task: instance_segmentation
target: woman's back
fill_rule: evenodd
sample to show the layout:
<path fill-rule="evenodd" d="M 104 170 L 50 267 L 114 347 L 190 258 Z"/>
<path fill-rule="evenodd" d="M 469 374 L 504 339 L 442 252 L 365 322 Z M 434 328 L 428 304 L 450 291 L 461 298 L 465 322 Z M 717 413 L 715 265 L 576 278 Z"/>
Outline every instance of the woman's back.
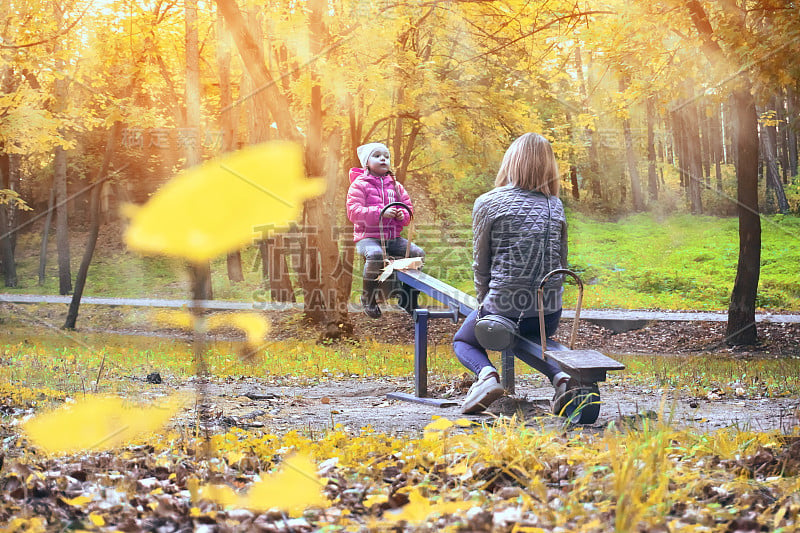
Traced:
<path fill-rule="evenodd" d="M 541 193 L 510 186 L 503 186 L 494 189 L 479 197 L 474 204 L 473 213 L 475 280 L 479 298 L 489 312 L 515 316 L 532 316 L 537 313 L 536 290 L 540 281 L 547 272 L 566 265 L 567 246 L 566 239 L 566 221 L 562 202 L 556 197 L 548 197 Z M 555 277 L 545 286 L 545 313 L 552 312 L 561 308 L 561 277 Z"/>

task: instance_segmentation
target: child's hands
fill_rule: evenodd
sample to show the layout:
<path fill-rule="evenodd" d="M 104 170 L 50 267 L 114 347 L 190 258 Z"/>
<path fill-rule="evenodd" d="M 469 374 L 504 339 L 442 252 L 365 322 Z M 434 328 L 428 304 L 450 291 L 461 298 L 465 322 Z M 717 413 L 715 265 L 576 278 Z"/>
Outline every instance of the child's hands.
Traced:
<path fill-rule="evenodd" d="M 386 218 L 398 218 L 398 214 L 403 215 L 397 207 L 389 207 L 391 208 L 387 209 L 383 212 L 383 217 Z"/>

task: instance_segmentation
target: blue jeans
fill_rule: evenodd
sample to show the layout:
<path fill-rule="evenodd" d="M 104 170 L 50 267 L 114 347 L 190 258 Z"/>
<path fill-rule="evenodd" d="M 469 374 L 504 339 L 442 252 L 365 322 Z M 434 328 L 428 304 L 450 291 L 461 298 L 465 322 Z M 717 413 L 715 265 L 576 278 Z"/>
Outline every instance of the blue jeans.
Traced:
<path fill-rule="evenodd" d="M 485 316 L 489 313 L 480 308 L 468 314 L 463 324 L 454 337 L 453 348 L 458 360 L 467 368 L 478 374 L 483 367 L 492 365 L 486 351 L 479 343 L 474 332 L 476 322 L 479 316 Z M 550 381 L 561 369 L 558 365 L 550 361 L 523 354 L 516 354 L 517 358 L 544 374 Z M 521 319 L 519 326 L 521 336 L 540 344 L 540 332 L 538 316 Z M 561 314 L 561 309 L 557 312 L 545 315 L 545 329 L 548 338 L 554 334 L 558 326 Z M 517 317 L 507 317 L 516 321 Z"/>
<path fill-rule="evenodd" d="M 374 280 L 379 276 L 384 265 L 384 257 L 380 239 L 376 238 L 363 238 L 356 243 L 356 250 L 365 258 L 364 271 L 364 279 L 370 280 Z M 386 246 L 387 254 L 391 257 L 405 257 L 408 243 L 407 239 L 398 236 L 398 238 L 386 240 Z M 424 257 L 425 253 L 421 248 L 413 243 L 411 243 L 409 257 Z"/>

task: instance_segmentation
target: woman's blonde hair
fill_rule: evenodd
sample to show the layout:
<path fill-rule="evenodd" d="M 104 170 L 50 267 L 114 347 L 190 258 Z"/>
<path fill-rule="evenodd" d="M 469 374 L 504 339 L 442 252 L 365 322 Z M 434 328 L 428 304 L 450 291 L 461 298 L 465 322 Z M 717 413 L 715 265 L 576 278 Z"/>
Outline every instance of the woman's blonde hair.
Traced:
<path fill-rule="evenodd" d="M 511 185 L 524 189 L 542 192 L 547 195 L 558 196 L 560 185 L 558 166 L 550 142 L 541 135 L 534 133 L 526 133 L 515 140 L 506 151 L 495 181 L 495 186 Z"/>

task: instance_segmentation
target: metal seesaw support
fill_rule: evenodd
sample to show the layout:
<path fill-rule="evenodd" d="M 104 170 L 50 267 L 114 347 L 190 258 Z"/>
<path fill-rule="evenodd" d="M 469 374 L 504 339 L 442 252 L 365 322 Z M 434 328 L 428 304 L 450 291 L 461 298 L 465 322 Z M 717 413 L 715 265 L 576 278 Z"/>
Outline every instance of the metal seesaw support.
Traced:
<path fill-rule="evenodd" d="M 414 310 L 413 317 L 415 325 L 414 364 L 415 386 L 415 395 L 399 392 L 386 394 L 388 398 L 409 401 L 442 407 L 457 406 L 458 402 L 446 399 L 437 399 L 428 397 L 427 369 L 428 323 L 429 319 L 448 318 L 457 324 L 459 317 L 458 309 L 453 308 L 446 310 L 431 310 L 422 308 Z"/>

